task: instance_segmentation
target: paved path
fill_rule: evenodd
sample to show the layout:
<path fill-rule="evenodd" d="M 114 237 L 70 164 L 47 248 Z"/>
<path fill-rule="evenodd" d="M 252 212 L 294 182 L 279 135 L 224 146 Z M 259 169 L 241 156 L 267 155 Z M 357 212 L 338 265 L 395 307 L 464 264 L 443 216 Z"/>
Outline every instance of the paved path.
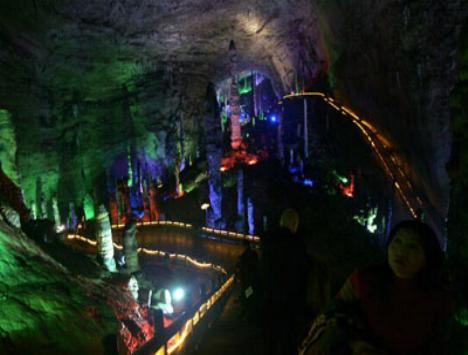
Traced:
<path fill-rule="evenodd" d="M 262 338 L 262 332 L 260 326 L 253 325 L 245 319 L 240 317 L 241 309 L 240 303 L 236 301 L 239 294 L 239 286 L 236 285 L 222 312 L 216 320 L 211 324 L 211 328 L 206 331 L 202 337 L 196 349 L 187 349 L 185 353 L 195 355 L 237 355 L 241 354 L 252 355 L 261 355 L 265 353 Z"/>

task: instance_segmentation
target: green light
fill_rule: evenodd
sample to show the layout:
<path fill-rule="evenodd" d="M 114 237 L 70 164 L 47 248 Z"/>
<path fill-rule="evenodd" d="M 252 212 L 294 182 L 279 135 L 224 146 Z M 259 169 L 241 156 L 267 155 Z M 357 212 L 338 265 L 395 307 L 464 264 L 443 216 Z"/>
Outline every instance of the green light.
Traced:
<path fill-rule="evenodd" d="M 88 194 L 84 196 L 83 207 L 84 211 L 85 219 L 88 220 L 94 219 L 95 215 L 94 207 L 94 203 L 92 197 Z"/>
<path fill-rule="evenodd" d="M 130 187 L 133 185 L 133 176 L 131 160 L 131 150 L 129 146 L 128 148 L 128 153 L 127 157 L 128 167 L 128 177 L 127 186 Z"/>
<path fill-rule="evenodd" d="M 455 315 L 455 320 L 463 326 L 463 327 L 467 327 L 468 325 L 468 309 L 466 308 L 461 308 Z"/>
<path fill-rule="evenodd" d="M 340 182 L 344 184 L 346 184 L 350 181 L 349 180 L 346 176 L 341 176 L 343 175 L 338 174 L 336 170 L 333 170 L 332 173 L 335 178 Z"/>
<path fill-rule="evenodd" d="M 2 164 L 2 169 L 7 176 L 16 184 L 18 185 L 18 177 L 16 168 L 15 164 L 16 158 L 16 141 L 14 129 L 9 112 L 6 110 L 0 109 L 0 160 Z"/>
<path fill-rule="evenodd" d="M 377 231 L 378 227 L 379 226 L 375 223 L 375 219 L 377 218 L 378 213 L 378 209 L 376 206 L 375 208 L 371 208 L 367 213 L 363 211 L 360 212 L 363 214 L 353 216 L 353 219 L 368 230 L 371 234 L 373 234 Z"/>
<path fill-rule="evenodd" d="M 228 116 L 226 111 L 224 109 L 221 113 L 221 126 L 223 133 L 225 129 L 225 125 L 227 124 L 228 120 Z"/>
<path fill-rule="evenodd" d="M 251 82 L 248 77 L 243 77 L 241 78 L 240 79 L 238 85 L 240 95 L 246 94 L 252 91 L 252 86 Z"/>
<path fill-rule="evenodd" d="M 370 233 L 374 234 L 377 230 L 378 226 L 374 222 L 377 217 L 377 214 L 378 210 L 376 206 L 375 208 L 374 208 L 370 210 L 368 215 L 366 227 Z"/>

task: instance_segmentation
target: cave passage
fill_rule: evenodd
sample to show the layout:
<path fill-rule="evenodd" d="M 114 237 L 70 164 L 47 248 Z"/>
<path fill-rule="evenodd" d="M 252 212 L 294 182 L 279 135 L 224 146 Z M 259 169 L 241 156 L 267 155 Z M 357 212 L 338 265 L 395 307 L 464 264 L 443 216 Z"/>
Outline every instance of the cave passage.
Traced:
<path fill-rule="evenodd" d="M 392 354 L 409 353 L 465 354 L 468 348 L 468 275 L 467 139 L 468 10 L 461 0 L 368 1 L 240 0 L 233 2 L 209 0 L 1 0 L 0 5 L 0 335 L 0 354 L 232 354 L 307 353 L 312 342 L 325 340 L 320 331 L 341 315 L 340 301 L 358 298 L 377 341 L 371 345 Z M 379 318 L 372 311 L 388 309 L 371 303 L 387 291 L 391 296 L 385 306 L 397 299 L 407 306 L 407 320 L 398 324 L 401 306 Z M 405 219 L 426 230 L 422 233 L 391 233 Z M 357 352 L 370 344 L 348 343 Z M 412 245 L 412 253 L 403 255 L 401 250 Z M 431 332 L 431 340 L 417 342 Z M 402 343 L 414 350 L 400 351 Z"/>

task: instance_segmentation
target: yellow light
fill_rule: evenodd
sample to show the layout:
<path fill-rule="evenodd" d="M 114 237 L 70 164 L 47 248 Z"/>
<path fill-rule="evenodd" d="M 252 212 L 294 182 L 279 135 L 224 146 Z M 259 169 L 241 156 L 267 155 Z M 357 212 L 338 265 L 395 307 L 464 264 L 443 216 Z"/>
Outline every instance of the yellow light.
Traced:
<path fill-rule="evenodd" d="M 331 102 L 328 102 L 330 106 L 332 106 L 335 110 L 340 111 L 340 108 L 336 105 L 330 101 Z"/>
<path fill-rule="evenodd" d="M 342 110 L 344 111 L 355 119 L 357 120 L 361 120 L 360 119 L 353 111 L 348 108 L 344 106 L 341 106 Z"/>
<path fill-rule="evenodd" d="M 294 97 L 309 96 L 316 96 L 325 97 L 325 94 L 320 92 L 304 92 L 302 93 L 293 93 L 283 96 L 283 99 L 294 98 Z"/>
<path fill-rule="evenodd" d="M 192 319 L 193 321 L 193 325 L 196 325 L 198 323 L 199 319 L 199 313 L 197 312 L 196 311 Z"/>

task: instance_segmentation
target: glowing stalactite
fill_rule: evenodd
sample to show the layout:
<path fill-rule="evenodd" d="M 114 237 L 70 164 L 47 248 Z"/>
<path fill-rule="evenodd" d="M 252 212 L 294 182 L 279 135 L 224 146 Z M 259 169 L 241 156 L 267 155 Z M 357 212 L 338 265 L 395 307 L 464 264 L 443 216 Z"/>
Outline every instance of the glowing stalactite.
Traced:
<path fill-rule="evenodd" d="M 105 207 L 102 205 L 96 210 L 96 231 L 97 251 L 99 259 L 108 271 L 112 272 L 116 272 L 116 266 L 114 258 L 114 248 L 113 244 L 112 235 L 111 225 L 109 219 L 109 215 Z"/>
<path fill-rule="evenodd" d="M 236 70 L 237 72 L 237 57 L 236 48 L 234 43 L 235 42 L 231 40 L 229 48 L 229 53 L 231 64 L 231 75 L 230 98 L 230 111 L 231 133 L 231 145 L 232 149 L 238 149 L 241 144 L 241 140 L 240 113 L 240 103 L 239 105 L 240 97 L 237 84 Z"/>
<path fill-rule="evenodd" d="M 139 270 L 138 247 L 136 237 L 136 224 L 135 220 L 131 219 L 127 222 L 123 234 L 123 247 L 125 258 L 125 264 L 126 272 L 130 274 L 134 272 Z"/>

